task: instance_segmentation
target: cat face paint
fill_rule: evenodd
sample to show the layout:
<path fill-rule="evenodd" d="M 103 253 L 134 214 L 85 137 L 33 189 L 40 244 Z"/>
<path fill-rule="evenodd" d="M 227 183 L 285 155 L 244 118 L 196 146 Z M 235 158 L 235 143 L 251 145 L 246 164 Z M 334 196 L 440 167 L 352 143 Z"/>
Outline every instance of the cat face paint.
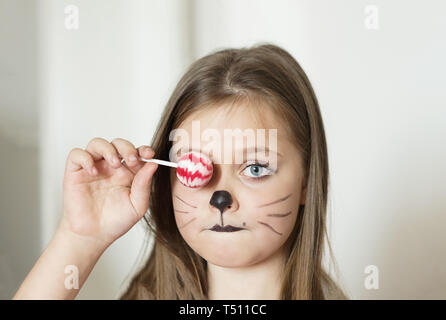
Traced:
<path fill-rule="evenodd" d="M 172 198 L 175 218 L 179 232 L 190 247 L 207 261 L 223 267 L 239 267 L 253 265 L 271 257 L 280 250 L 290 235 L 296 222 L 299 205 L 304 203 L 302 185 L 303 177 L 302 162 L 299 152 L 286 138 L 286 131 L 267 108 L 262 112 L 263 118 L 269 120 L 267 125 L 258 123 L 249 108 L 240 108 L 228 115 L 223 108 L 214 108 L 205 110 L 194 116 L 194 120 L 201 120 L 201 129 L 212 128 L 220 132 L 228 128 L 239 128 L 243 130 L 247 128 L 277 128 L 277 150 L 270 150 L 277 153 L 277 162 L 272 164 L 257 151 L 254 145 L 244 145 L 247 151 L 244 163 L 222 164 L 215 164 L 211 180 L 203 187 L 199 189 L 187 188 L 177 179 L 175 169 L 171 169 Z M 180 127 L 187 131 L 191 130 L 191 120 L 186 119 Z M 207 155 L 212 159 L 212 154 Z"/>

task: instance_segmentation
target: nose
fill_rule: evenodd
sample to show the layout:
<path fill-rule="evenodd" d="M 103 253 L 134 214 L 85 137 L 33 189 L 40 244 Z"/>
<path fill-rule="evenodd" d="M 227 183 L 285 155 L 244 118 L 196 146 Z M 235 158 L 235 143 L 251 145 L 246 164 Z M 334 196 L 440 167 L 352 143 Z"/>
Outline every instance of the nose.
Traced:
<path fill-rule="evenodd" d="M 209 202 L 211 206 L 218 208 L 221 214 L 228 208 L 232 205 L 233 201 L 231 195 L 228 191 L 223 190 L 219 190 L 214 192 Z"/>

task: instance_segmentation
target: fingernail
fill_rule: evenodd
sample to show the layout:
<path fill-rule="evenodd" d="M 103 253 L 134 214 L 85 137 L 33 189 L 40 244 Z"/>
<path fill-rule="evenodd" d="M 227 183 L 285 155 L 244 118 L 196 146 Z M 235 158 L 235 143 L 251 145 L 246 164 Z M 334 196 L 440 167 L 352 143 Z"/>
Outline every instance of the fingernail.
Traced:
<path fill-rule="evenodd" d="M 148 148 L 145 150 L 145 154 L 148 156 L 150 156 L 154 154 L 154 151 L 152 149 Z"/>

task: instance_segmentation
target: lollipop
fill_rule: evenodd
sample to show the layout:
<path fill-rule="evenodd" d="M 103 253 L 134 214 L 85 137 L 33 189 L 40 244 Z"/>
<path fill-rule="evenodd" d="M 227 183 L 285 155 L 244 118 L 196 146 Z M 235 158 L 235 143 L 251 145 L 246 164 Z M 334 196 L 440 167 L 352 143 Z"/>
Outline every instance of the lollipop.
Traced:
<path fill-rule="evenodd" d="M 182 184 L 191 188 L 199 188 L 207 184 L 211 178 L 213 173 L 213 166 L 212 162 L 208 157 L 203 154 L 196 152 L 190 152 L 181 157 L 178 162 L 177 173 L 178 178 Z"/>
<path fill-rule="evenodd" d="M 176 173 L 177 177 L 182 184 L 188 187 L 193 188 L 198 188 L 202 187 L 207 184 L 210 180 L 212 176 L 213 172 L 213 165 L 211 160 L 205 155 L 201 153 L 192 151 L 186 154 L 179 159 L 177 163 L 156 159 L 147 159 L 139 158 L 140 161 L 148 162 L 152 162 L 176 168 Z"/>

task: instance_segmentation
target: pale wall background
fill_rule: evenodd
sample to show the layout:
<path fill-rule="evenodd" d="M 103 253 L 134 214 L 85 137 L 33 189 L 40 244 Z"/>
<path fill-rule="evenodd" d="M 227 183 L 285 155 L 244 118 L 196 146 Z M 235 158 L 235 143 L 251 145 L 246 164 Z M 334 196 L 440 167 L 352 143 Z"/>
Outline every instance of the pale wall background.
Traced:
<path fill-rule="evenodd" d="M 307 73 L 319 99 L 327 134 L 331 175 L 330 230 L 334 251 L 340 271 L 340 280 L 353 299 L 446 299 L 446 202 L 445 191 L 446 171 L 446 93 L 444 89 L 446 69 L 445 18 L 446 3 L 442 1 L 384 1 L 340 0 L 334 1 L 160 0 L 154 1 L 132 0 L 40 0 L 0 0 L 0 142 L 1 154 L 0 179 L 0 298 L 7 299 L 12 296 L 52 236 L 61 216 L 62 180 L 66 157 L 73 147 L 85 147 L 91 138 L 98 136 L 108 139 L 123 137 L 139 146 L 150 141 L 161 112 L 180 76 L 193 60 L 219 48 L 247 46 L 259 42 L 271 42 L 282 46 L 295 57 Z M 135 263 L 146 235 L 139 223 L 105 252 L 79 295 L 79 299 L 116 299 L 127 284 L 129 274 L 137 269 Z M 365 267 L 374 264 L 379 268 L 379 290 L 368 290 L 364 287 Z M 64 10 L 69 4 L 79 7 L 79 30 L 66 30 Z M 378 29 L 367 29 L 365 22 L 371 14 L 364 10 L 368 4 L 378 9 Z"/>

